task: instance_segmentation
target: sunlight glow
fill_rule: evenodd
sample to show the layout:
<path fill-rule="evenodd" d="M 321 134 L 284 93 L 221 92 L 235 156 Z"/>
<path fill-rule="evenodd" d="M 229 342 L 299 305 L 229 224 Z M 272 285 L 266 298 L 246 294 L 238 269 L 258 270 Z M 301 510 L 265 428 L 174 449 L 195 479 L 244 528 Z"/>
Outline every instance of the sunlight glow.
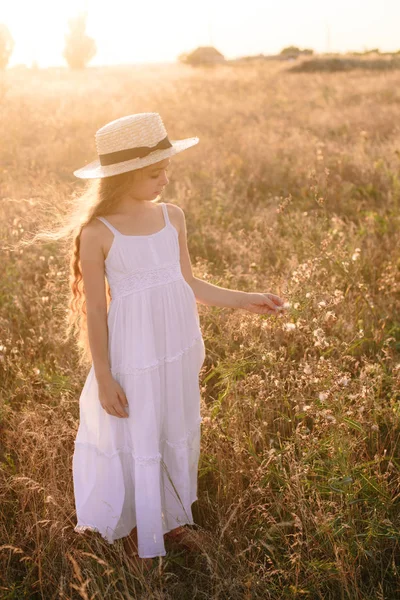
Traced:
<path fill-rule="evenodd" d="M 51 0 L 14 0 L 5 5 L 0 12 L 0 21 L 8 26 L 15 41 L 14 51 L 8 66 L 24 63 L 30 66 L 35 60 L 41 68 L 52 65 L 67 65 L 63 57 L 64 37 L 68 30 L 68 19 L 81 11 L 88 10 L 87 33 L 96 40 L 97 54 L 89 65 L 97 65 L 175 61 L 180 53 L 189 52 L 199 46 L 214 45 L 227 59 L 246 55 L 278 53 L 283 47 L 290 45 L 312 48 L 317 52 L 359 50 L 377 47 L 383 51 L 398 50 L 400 46 L 397 30 L 400 19 L 400 2 L 396 0 L 304 0 L 300 3 L 295 0 L 284 0 L 280 3 L 270 0 L 249 0 L 240 3 L 229 0 L 208 0 L 197 4 L 181 0 L 154 0 L 151 4 L 135 3 L 130 0 L 68 0 L 55 2 Z"/>

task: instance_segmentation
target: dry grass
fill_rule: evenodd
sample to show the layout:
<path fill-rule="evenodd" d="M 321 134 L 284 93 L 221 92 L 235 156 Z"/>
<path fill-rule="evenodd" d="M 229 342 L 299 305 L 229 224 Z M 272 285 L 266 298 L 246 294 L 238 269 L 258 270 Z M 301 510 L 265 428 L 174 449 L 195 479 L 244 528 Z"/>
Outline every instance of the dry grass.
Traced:
<path fill-rule="evenodd" d="M 0 87 L 1 161 L 1 238 L 9 244 L 47 223 L 80 185 L 71 172 L 94 157 L 94 131 L 107 121 L 132 112 L 159 111 L 173 140 L 198 134 L 200 145 L 174 160 L 165 199 L 185 209 L 194 274 L 221 286 L 251 291 L 271 291 L 284 296 L 293 305 L 285 320 L 198 304 L 208 354 L 202 371 L 202 450 L 199 472 L 199 500 L 193 507 L 196 522 L 209 533 L 209 543 L 198 558 L 171 551 L 150 579 L 135 579 L 123 559 L 121 543 L 110 546 L 96 535 L 76 536 L 71 461 L 78 420 L 78 397 L 87 373 L 78 370 L 75 349 L 60 343 L 59 322 L 65 308 L 67 269 L 63 249 L 52 244 L 30 247 L 19 252 L 4 251 L 0 267 L 1 512 L 0 529 L 0 597 L 6 599 L 203 599 L 234 600 L 300 598 L 332 600 L 393 599 L 399 596 L 400 405 L 399 238 L 400 159 L 400 73 L 288 74 L 284 65 L 263 64 L 202 71 L 177 66 L 169 69 L 91 69 L 81 74 L 58 71 L 23 73 L 5 71 Z"/>

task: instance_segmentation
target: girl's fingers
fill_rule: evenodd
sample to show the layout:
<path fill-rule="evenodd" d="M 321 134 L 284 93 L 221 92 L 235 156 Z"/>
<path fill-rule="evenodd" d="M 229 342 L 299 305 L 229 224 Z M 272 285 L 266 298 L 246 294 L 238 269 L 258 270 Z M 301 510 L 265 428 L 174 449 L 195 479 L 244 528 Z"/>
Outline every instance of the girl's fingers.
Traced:
<path fill-rule="evenodd" d="M 125 413 L 121 410 L 119 406 L 114 406 L 113 408 L 115 412 L 115 416 L 121 417 L 122 418 L 127 416 L 126 413 Z"/>
<path fill-rule="evenodd" d="M 114 406 L 111 406 L 106 409 L 106 412 L 112 416 L 119 416 Z"/>
<path fill-rule="evenodd" d="M 123 413 L 123 414 L 124 417 L 128 416 L 128 408 L 129 406 L 127 402 L 126 404 L 122 401 L 120 401 L 120 407 Z"/>
<path fill-rule="evenodd" d="M 277 304 L 280 306 L 281 306 L 284 304 L 284 300 L 277 295 L 270 293 L 266 294 Z"/>
<path fill-rule="evenodd" d="M 125 392 L 121 386 L 119 386 L 117 393 L 120 403 L 121 401 L 122 406 L 127 406 L 128 404 L 127 398 L 126 397 Z"/>
<path fill-rule="evenodd" d="M 121 406 L 126 407 L 128 406 L 128 402 L 126 396 L 124 395 L 119 394 L 119 398 L 121 405 Z"/>
<path fill-rule="evenodd" d="M 275 312 L 276 308 L 276 304 L 269 298 L 269 294 L 264 294 L 264 296 L 267 302 L 266 302 L 268 307 L 274 312 Z"/>
<path fill-rule="evenodd" d="M 119 417 L 127 417 L 127 413 L 120 407 L 117 405 L 112 405 L 112 406 L 104 408 L 104 409 L 109 415 Z"/>
<path fill-rule="evenodd" d="M 119 416 L 124 417 L 128 416 L 127 415 L 127 413 L 124 408 L 120 400 L 119 402 L 115 407 L 118 412 Z"/>
<path fill-rule="evenodd" d="M 120 394 L 119 396 L 119 400 L 120 406 L 123 411 L 125 416 L 126 416 L 127 412 L 126 408 L 127 409 L 129 405 L 125 395 L 121 396 Z"/>

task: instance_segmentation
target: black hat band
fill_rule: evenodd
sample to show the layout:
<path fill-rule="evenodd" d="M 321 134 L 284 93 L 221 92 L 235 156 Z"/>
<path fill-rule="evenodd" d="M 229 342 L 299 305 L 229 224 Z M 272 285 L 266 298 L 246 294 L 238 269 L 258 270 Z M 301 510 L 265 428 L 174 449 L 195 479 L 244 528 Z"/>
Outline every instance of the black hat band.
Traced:
<path fill-rule="evenodd" d="M 100 163 L 102 166 L 106 166 L 123 162 L 133 159 L 138 158 L 142 158 L 155 151 L 161 149 L 166 149 L 172 147 L 172 145 L 167 136 L 159 142 L 156 146 L 150 147 L 139 147 L 127 149 L 122 150 L 110 153 L 99 155 Z"/>

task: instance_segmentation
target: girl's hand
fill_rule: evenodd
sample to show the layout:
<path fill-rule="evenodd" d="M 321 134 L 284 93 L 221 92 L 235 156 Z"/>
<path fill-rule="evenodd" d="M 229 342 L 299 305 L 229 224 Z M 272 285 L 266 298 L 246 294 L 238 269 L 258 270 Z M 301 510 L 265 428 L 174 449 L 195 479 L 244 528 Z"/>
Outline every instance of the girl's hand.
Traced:
<path fill-rule="evenodd" d="M 244 297 L 244 301 L 240 308 L 242 308 L 250 312 L 258 314 L 274 314 L 278 315 L 284 312 L 287 307 L 285 301 L 277 295 L 270 293 L 249 293 Z"/>
<path fill-rule="evenodd" d="M 127 418 L 128 416 L 126 409 L 129 405 L 124 391 L 117 381 L 110 375 L 107 379 L 103 380 L 98 384 L 99 398 L 101 405 L 106 412 L 111 415 L 123 418 Z"/>

